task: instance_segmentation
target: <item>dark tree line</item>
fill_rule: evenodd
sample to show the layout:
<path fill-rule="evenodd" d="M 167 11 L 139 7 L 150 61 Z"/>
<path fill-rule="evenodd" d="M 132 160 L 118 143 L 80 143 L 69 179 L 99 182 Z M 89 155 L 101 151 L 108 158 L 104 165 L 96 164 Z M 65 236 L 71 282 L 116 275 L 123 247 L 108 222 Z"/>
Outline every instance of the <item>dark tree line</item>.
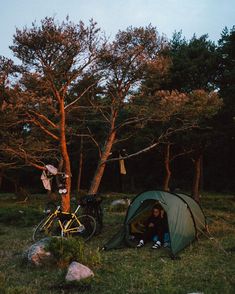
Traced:
<path fill-rule="evenodd" d="M 180 33 L 175 33 L 172 39 L 168 40 L 158 34 L 157 30 L 152 26 L 136 28 L 130 27 L 118 33 L 113 41 L 107 41 L 93 20 L 86 26 L 81 22 L 77 25 L 67 20 L 61 23 L 56 22 L 53 18 L 44 18 L 38 26 L 35 22 L 31 28 L 18 29 L 13 37 L 13 44 L 10 48 L 19 61 L 17 65 L 3 56 L 0 60 L 0 185 L 5 190 L 9 190 L 9 183 L 13 182 L 17 188 L 20 175 L 21 185 L 25 185 L 27 174 L 38 179 L 27 185 L 34 192 L 39 185 L 39 172 L 45 170 L 45 164 L 53 164 L 66 173 L 66 183 L 67 193 L 62 198 L 62 205 L 65 212 L 70 209 L 71 190 L 86 189 L 91 196 L 103 190 L 130 191 L 159 187 L 168 190 L 174 188 L 191 189 L 193 197 L 199 202 L 199 192 L 201 187 L 213 189 L 213 181 L 221 181 L 221 187 L 215 184 L 214 188 L 233 189 L 232 178 L 234 171 L 234 69 L 234 29 L 224 30 L 217 45 L 210 41 L 206 35 L 185 40 Z M 124 163 L 128 174 L 120 174 L 120 166 Z M 216 174 L 214 167 L 221 171 Z"/>

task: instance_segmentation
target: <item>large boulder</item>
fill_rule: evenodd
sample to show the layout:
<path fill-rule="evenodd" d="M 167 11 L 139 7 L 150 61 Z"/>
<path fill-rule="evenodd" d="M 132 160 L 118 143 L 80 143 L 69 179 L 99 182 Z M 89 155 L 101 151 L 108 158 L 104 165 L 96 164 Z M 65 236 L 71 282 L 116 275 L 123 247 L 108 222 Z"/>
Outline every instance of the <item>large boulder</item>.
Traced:
<path fill-rule="evenodd" d="M 23 257 L 25 260 L 31 264 L 38 266 L 39 266 L 51 263 L 51 262 L 53 259 L 53 255 L 45 249 L 48 244 L 50 240 L 50 238 L 44 238 L 32 245 L 29 249 L 24 252 Z"/>
<path fill-rule="evenodd" d="M 94 275 L 93 271 L 91 270 L 87 267 L 79 263 L 74 261 L 69 265 L 67 273 L 65 278 L 67 282 L 75 281 L 79 281 L 86 278 L 93 277 Z"/>

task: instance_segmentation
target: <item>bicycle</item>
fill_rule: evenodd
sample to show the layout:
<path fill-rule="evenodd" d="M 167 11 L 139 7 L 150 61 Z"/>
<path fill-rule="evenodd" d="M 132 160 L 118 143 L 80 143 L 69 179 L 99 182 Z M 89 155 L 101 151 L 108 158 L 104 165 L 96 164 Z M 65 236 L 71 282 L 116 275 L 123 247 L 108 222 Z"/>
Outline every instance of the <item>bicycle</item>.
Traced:
<path fill-rule="evenodd" d="M 62 212 L 59 205 L 52 214 L 49 209 L 48 215 L 38 224 L 33 233 L 33 241 L 35 242 L 47 236 L 59 236 L 63 237 L 76 236 L 83 238 L 85 242 L 86 241 L 90 240 L 96 232 L 96 221 L 93 216 L 87 215 L 83 215 L 77 216 L 76 214 L 82 205 L 78 205 L 76 209 L 73 213 Z"/>

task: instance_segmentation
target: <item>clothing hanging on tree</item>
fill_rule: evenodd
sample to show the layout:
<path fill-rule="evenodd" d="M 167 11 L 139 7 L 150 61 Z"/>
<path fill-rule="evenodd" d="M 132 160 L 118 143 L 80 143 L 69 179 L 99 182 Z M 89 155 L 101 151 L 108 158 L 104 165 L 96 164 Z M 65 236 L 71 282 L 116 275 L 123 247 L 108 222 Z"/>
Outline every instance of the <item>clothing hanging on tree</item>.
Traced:
<path fill-rule="evenodd" d="M 45 189 L 51 191 L 52 177 L 53 176 L 58 174 L 58 169 L 52 165 L 46 165 L 45 168 L 47 169 L 42 172 L 41 179 L 43 183 L 43 185 Z"/>
<path fill-rule="evenodd" d="M 123 159 L 122 159 L 120 160 L 119 160 L 120 174 L 125 175 L 126 175 L 127 171 L 126 173 L 125 163 Z"/>
<path fill-rule="evenodd" d="M 47 175 L 46 171 L 43 171 L 41 177 L 41 179 L 43 183 L 44 188 L 47 190 L 51 191 L 51 180 L 52 178 Z"/>

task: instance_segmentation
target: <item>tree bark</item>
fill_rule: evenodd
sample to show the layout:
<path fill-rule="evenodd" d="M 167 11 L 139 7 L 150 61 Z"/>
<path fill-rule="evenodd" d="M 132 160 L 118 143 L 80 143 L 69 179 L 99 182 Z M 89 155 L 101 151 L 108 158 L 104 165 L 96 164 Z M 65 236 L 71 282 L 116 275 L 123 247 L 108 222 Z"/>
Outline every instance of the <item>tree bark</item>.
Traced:
<path fill-rule="evenodd" d="M 170 144 L 166 144 L 164 147 L 164 163 L 165 173 L 163 183 L 163 189 L 164 191 L 168 191 L 170 190 L 169 187 L 169 183 L 171 176 L 170 159 Z"/>
<path fill-rule="evenodd" d="M 194 175 L 192 191 L 193 198 L 198 202 L 200 201 L 200 186 L 201 170 L 201 166 L 202 154 L 200 153 L 195 157 L 194 164 Z"/>
<path fill-rule="evenodd" d="M 113 110 L 112 113 L 110 124 L 110 130 L 108 135 L 104 146 L 102 149 L 101 155 L 98 164 L 93 178 L 88 192 L 88 195 L 95 195 L 97 192 L 99 188 L 104 172 L 106 166 L 106 162 L 109 156 L 114 142 L 116 137 L 115 123 L 118 112 Z"/>
<path fill-rule="evenodd" d="M 67 193 L 62 196 L 62 211 L 67 212 L 71 211 L 70 210 L 70 203 L 71 183 L 71 174 L 70 159 L 68 153 L 66 141 L 66 137 L 65 126 L 66 119 L 64 105 L 64 101 L 65 100 L 61 99 L 60 104 L 60 113 L 61 117 L 60 126 L 60 141 L 61 153 L 63 158 L 64 166 L 64 171 L 67 176 L 65 180 L 65 186 L 67 190 Z"/>
<path fill-rule="evenodd" d="M 113 109 L 112 112 L 110 123 L 110 130 L 105 143 L 103 150 L 102 150 L 100 159 L 98 163 L 97 168 L 96 170 L 88 192 L 88 195 L 93 195 L 97 194 L 104 172 L 107 163 L 106 162 L 109 156 L 116 138 L 116 133 L 115 124 L 118 113 L 118 110 Z"/>
<path fill-rule="evenodd" d="M 106 162 L 105 162 L 108 158 L 110 154 L 112 147 L 116 137 L 116 131 L 113 129 L 110 133 L 108 137 L 102 152 L 101 157 L 98 164 L 97 168 L 90 187 L 88 193 L 90 195 L 95 195 L 97 192 L 99 188 L 101 180 L 103 176 L 106 165 Z"/>

